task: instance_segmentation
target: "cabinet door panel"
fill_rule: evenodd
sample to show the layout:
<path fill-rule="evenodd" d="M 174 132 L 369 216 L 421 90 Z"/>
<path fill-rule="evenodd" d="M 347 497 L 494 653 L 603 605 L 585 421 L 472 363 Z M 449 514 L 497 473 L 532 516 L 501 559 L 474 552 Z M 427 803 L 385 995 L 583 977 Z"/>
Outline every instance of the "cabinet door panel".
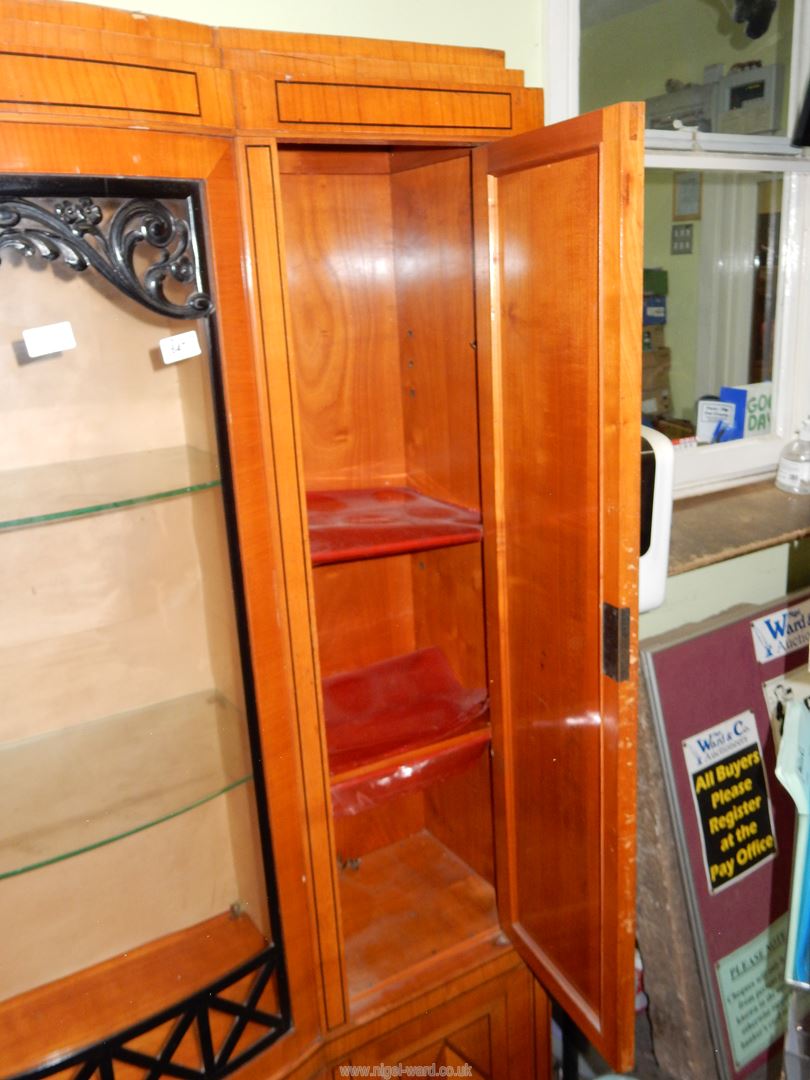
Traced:
<path fill-rule="evenodd" d="M 615 1067 L 632 1065 L 634 906 L 634 800 L 635 644 L 639 487 L 642 117 L 637 106 L 620 106 L 476 150 L 476 232 L 479 297 L 489 298 L 489 312 L 479 311 L 483 401 L 482 415 L 488 622 L 493 714 L 501 917 L 534 972 Z"/>
<path fill-rule="evenodd" d="M 478 1080 L 550 1080 L 549 1060 L 536 1055 L 531 976 L 522 965 L 507 973 L 460 994 L 454 994 L 452 985 L 444 985 L 447 999 L 431 1006 L 426 999 L 411 1004 L 414 1016 L 357 1047 L 335 1067 L 334 1077 L 348 1075 L 351 1068 L 380 1068 L 381 1075 L 388 1071 L 395 1076 L 399 1067 L 406 1076 L 406 1070 L 435 1070 L 436 1076 L 451 1068 L 454 1075 L 466 1075 Z M 539 1042 L 543 1044 L 550 1017 L 539 1011 L 536 1015 L 545 1028 L 537 1033 Z"/>

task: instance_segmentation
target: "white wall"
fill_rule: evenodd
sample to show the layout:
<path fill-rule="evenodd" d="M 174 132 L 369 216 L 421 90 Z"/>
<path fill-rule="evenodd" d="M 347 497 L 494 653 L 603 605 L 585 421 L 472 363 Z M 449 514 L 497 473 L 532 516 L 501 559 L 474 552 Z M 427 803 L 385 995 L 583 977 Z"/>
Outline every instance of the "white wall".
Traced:
<path fill-rule="evenodd" d="M 790 545 L 784 544 L 672 577 L 668 580 L 666 600 L 663 606 L 640 616 L 639 632 L 641 640 L 666 632 L 680 626 L 710 618 L 742 603 L 766 604 L 785 595 L 789 587 L 789 567 Z"/>
<path fill-rule="evenodd" d="M 391 39 L 491 48 L 506 52 L 507 67 L 524 70 L 528 86 L 542 86 L 541 33 L 541 0 L 505 0 L 502 4 L 488 0 L 349 0 L 338 3 L 329 0 L 234 0 L 134 0 L 103 0 L 103 6 L 138 11 L 212 25 Z"/>

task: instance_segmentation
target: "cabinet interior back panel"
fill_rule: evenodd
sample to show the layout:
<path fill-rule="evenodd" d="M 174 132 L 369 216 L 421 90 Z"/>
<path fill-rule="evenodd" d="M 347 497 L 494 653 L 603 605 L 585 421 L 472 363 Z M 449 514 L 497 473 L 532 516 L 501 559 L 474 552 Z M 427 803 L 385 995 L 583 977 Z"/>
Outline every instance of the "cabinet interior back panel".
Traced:
<path fill-rule="evenodd" d="M 4 881 L 0 896 L 0 918 L 5 929 L 0 995 L 3 999 L 57 979 L 224 912 L 240 895 L 232 848 L 232 826 L 227 797 L 207 802 L 191 812 L 83 854 Z"/>
<path fill-rule="evenodd" d="M 98 274 L 67 272 L 61 266 L 28 260 L 15 252 L 4 253 L 2 269 L 3 304 L 0 321 L 0 470 L 23 468 L 184 445 L 211 453 L 216 447 L 205 337 L 198 323 L 156 315 L 125 297 Z M 70 321 L 77 347 L 31 361 L 23 344 L 23 330 Z M 164 365 L 157 345 L 163 337 L 192 330 L 199 331 L 202 355 L 180 364 Z"/>
<path fill-rule="evenodd" d="M 411 556 L 402 556 L 320 567 L 314 572 L 314 584 L 321 674 L 323 678 L 362 667 L 413 651 L 416 647 L 412 587 Z"/>
<path fill-rule="evenodd" d="M 211 687 L 213 679 L 203 599 L 202 570 L 196 555 L 192 518 L 188 500 L 172 499 L 142 507 L 6 533 L 1 539 L 0 583 L 5 601 L 0 626 L 0 665 L 4 678 L 4 708 L 0 739 L 12 741 L 181 696 Z M 52 556 L 55 550 L 71 551 L 72 559 L 66 565 Z M 213 646 L 222 636 L 214 634 Z"/>
<path fill-rule="evenodd" d="M 472 544 L 426 552 L 316 568 L 314 580 L 321 674 L 324 678 L 428 647 L 440 647 L 458 680 L 468 688 L 486 685 L 480 546 Z"/>

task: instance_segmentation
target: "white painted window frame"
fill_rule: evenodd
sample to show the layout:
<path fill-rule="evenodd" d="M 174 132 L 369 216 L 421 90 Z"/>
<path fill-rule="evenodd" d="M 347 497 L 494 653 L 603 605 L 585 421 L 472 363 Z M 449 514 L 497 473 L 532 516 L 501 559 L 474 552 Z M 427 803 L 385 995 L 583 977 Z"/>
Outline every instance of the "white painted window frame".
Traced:
<path fill-rule="evenodd" d="M 646 133 L 645 165 L 649 168 L 716 169 L 783 172 L 784 178 L 781 242 L 774 353 L 774 393 L 771 435 L 681 450 L 675 455 L 675 498 L 690 496 L 737 485 L 774 474 L 783 444 L 791 439 L 803 416 L 810 415 L 810 157 L 790 147 L 787 139 L 697 133 L 688 131 Z M 545 119 L 548 125 L 579 114 L 579 0 L 543 0 Z M 795 10 L 788 117 L 791 130 L 810 71 L 810 4 L 798 4 Z"/>

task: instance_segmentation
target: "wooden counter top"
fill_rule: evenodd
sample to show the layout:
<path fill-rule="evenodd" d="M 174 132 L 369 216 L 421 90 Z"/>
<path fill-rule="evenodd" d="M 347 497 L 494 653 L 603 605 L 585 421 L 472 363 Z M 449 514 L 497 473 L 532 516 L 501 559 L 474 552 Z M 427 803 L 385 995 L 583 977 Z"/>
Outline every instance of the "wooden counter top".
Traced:
<path fill-rule="evenodd" d="M 670 576 L 682 573 L 741 555 L 801 538 L 810 535 L 810 496 L 789 495 L 776 488 L 771 479 L 753 484 L 678 501 L 674 504 L 669 566 Z"/>

